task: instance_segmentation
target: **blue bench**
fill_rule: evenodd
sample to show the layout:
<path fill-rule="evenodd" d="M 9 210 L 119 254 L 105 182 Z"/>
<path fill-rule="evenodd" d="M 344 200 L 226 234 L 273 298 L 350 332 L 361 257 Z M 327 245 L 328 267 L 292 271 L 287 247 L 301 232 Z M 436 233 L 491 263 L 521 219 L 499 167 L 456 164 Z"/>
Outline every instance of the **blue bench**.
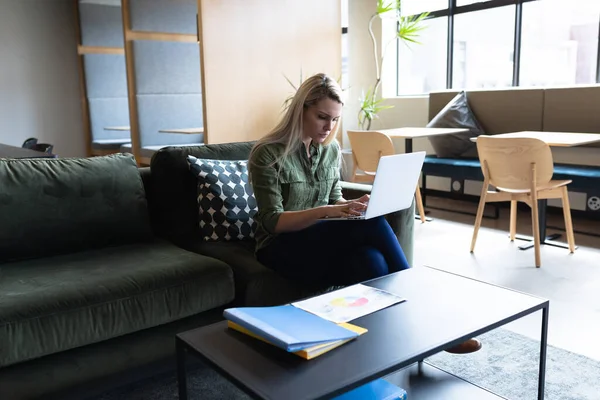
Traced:
<path fill-rule="evenodd" d="M 480 163 L 478 159 L 469 159 L 439 158 L 436 156 L 426 156 L 423 167 L 422 174 L 423 204 L 426 204 L 426 179 L 427 175 L 452 178 L 454 180 L 466 180 L 483 181 L 483 175 Z M 553 179 L 564 180 L 572 180 L 572 183 L 568 185 L 570 190 L 580 190 L 586 192 L 593 191 L 597 191 L 600 184 L 600 166 L 586 166 L 566 164 L 555 164 Z"/>

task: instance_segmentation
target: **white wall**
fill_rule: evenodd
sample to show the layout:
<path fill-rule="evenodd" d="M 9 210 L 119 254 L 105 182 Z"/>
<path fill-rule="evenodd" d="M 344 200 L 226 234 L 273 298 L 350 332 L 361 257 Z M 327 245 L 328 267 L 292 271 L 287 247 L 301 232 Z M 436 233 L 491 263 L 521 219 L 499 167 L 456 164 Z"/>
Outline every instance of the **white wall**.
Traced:
<path fill-rule="evenodd" d="M 79 76 L 77 60 L 74 8 L 72 0 L 0 0 L 0 143 L 20 146 L 27 137 L 38 137 L 41 142 L 54 144 L 54 152 L 60 156 L 86 156 L 79 87 Z"/>

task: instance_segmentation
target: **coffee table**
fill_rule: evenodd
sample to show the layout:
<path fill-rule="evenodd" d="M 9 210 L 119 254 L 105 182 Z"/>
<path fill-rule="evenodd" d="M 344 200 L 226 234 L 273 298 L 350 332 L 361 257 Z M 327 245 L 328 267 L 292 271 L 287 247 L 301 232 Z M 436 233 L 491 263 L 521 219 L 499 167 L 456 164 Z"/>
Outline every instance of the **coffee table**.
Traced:
<path fill-rule="evenodd" d="M 411 399 L 500 399 L 503 398 L 421 361 L 439 352 L 534 312 L 542 310 L 541 342 L 538 384 L 538 399 L 544 399 L 545 372 L 549 301 L 515 291 L 428 267 L 417 267 L 365 282 L 365 284 L 405 296 L 407 301 L 355 320 L 355 324 L 369 329 L 368 333 L 340 347 L 309 361 L 227 328 L 225 321 L 181 333 L 176 336 L 180 399 L 187 399 L 186 368 L 186 353 L 199 357 L 252 397 L 262 399 L 284 399 L 295 400 L 331 398 L 383 376 L 405 389 Z"/>

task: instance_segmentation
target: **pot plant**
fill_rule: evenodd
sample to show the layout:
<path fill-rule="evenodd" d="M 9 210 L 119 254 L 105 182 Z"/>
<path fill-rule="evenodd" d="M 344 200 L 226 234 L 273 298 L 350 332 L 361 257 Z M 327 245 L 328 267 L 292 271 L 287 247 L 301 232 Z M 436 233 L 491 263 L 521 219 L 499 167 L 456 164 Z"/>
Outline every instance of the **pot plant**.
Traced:
<path fill-rule="evenodd" d="M 373 55 L 376 73 L 375 82 L 360 99 L 360 109 L 358 115 L 358 123 L 362 130 L 370 130 L 372 122 L 382 110 L 392 108 L 393 106 L 383 104 L 383 99 L 379 97 L 379 87 L 381 83 L 381 75 L 383 63 L 389 45 L 396 40 L 400 40 L 404 45 L 419 44 L 417 40 L 421 31 L 425 28 L 422 23 L 425 18 L 430 14 L 427 12 L 411 16 L 401 16 L 401 0 L 377 0 L 377 6 L 376 11 L 370 18 L 368 26 L 368 30 L 373 46 Z M 394 18 L 397 23 L 397 28 L 394 36 L 388 40 L 382 50 L 381 57 L 378 52 L 377 40 L 373 31 L 373 22 L 378 18 Z"/>

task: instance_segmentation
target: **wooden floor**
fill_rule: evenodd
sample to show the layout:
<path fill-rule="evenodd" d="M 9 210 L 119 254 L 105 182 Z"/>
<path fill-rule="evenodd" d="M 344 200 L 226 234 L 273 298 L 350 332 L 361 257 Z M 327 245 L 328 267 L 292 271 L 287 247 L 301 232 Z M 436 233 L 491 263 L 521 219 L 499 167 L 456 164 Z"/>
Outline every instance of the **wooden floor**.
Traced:
<path fill-rule="evenodd" d="M 474 253 L 469 252 L 475 216 L 430 209 L 428 215 L 434 219 L 423 224 L 415 220 L 415 244 L 414 267 L 427 265 L 550 299 L 549 344 L 596 359 L 600 360 L 600 253 L 600 238 L 575 233 L 576 245 L 580 247 L 572 254 L 566 249 L 549 246 L 541 246 L 542 268 L 535 268 L 533 249 L 523 251 L 518 248 L 522 241 L 510 242 L 508 235 L 508 208 L 501 209 L 500 219 L 496 220 L 484 218 Z M 541 312 L 505 326 L 511 330 L 539 340 L 540 334 Z M 476 204 L 432 197 L 428 197 L 428 205 L 465 211 L 476 212 Z M 580 218 L 573 218 L 574 230 L 600 233 L 600 221 L 586 221 Z M 531 235 L 531 213 L 519 210 L 517 233 Z M 561 214 L 549 214 L 548 225 L 559 227 L 565 226 Z M 564 233 L 550 229 L 547 233 Z M 557 241 L 567 241 L 564 236 Z"/>

